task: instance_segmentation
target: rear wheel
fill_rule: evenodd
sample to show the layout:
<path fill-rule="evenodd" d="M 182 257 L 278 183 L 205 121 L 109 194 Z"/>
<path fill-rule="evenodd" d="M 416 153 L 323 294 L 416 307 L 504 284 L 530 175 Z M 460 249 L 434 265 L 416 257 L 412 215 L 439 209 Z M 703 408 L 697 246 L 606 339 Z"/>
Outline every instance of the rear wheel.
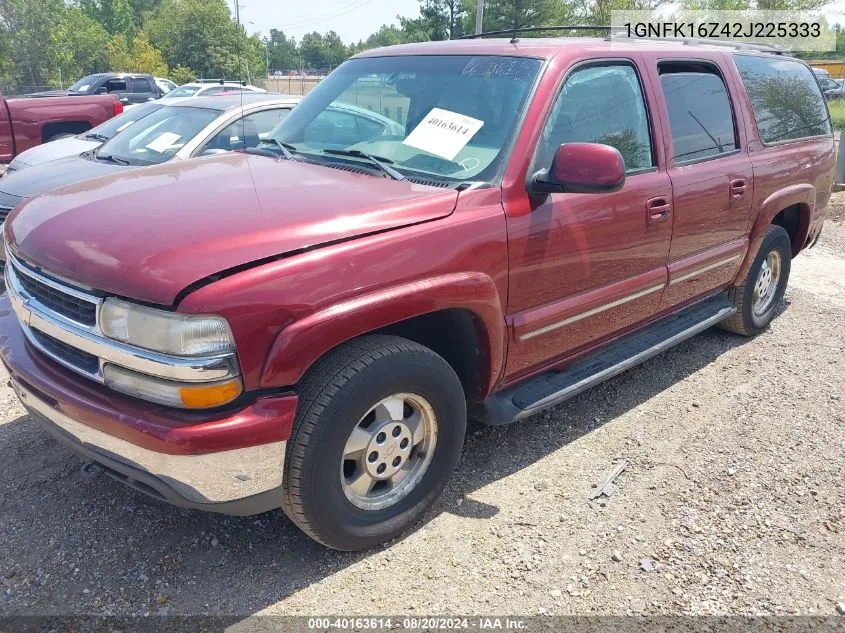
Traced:
<path fill-rule="evenodd" d="M 292 520 L 311 537 L 332 548 L 344 550 L 363 549 L 391 539 L 416 522 L 439 496 L 458 461 L 466 427 L 466 406 L 462 387 L 453 369 L 434 351 L 400 337 L 374 335 L 355 340 L 333 351 L 317 362 L 300 384 L 300 401 L 293 433 L 287 451 L 283 507 Z"/>
<path fill-rule="evenodd" d="M 753 336 L 763 330 L 774 318 L 779 302 L 783 298 L 788 281 L 791 265 L 791 243 L 788 233 L 780 226 L 770 225 L 744 282 L 730 290 L 729 296 L 737 308 L 737 312 L 720 325 L 723 329 L 746 336 Z"/>

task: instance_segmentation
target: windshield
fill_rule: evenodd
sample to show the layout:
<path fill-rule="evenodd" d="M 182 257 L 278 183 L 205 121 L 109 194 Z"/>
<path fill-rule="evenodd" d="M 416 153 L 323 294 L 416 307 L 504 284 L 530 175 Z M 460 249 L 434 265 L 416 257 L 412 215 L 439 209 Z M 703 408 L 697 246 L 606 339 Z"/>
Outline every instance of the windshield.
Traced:
<path fill-rule="evenodd" d="M 189 107 L 163 106 L 130 127 L 125 133 L 119 134 L 99 148 L 95 156 L 103 160 L 108 157 L 134 165 L 150 165 L 162 163 L 170 159 L 188 142 L 220 115 L 220 111 L 212 109 Z"/>
<path fill-rule="evenodd" d="M 176 84 L 166 79 L 158 78 L 155 81 L 160 89 L 165 92 L 171 91 L 177 88 Z"/>
<path fill-rule="evenodd" d="M 136 122 L 156 111 L 164 106 L 155 102 L 151 102 L 137 105 L 121 114 L 110 119 L 98 126 L 80 135 L 82 137 L 88 137 L 101 136 L 110 139 Z"/>
<path fill-rule="evenodd" d="M 181 86 L 176 88 L 164 95 L 165 98 L 179 98 L 192 97 L 199 89 L 198 87 L 190 86 Z"/>
<path fill-rule="evenodd" d="M 407 176 L 452 180 L 489 180 L 495 177 L 515 124 L 541 66 L 539 59 L 497 56 L 398 56 L 392 57 L 353 59 L 340 66 L 316 87 L 270 135 L 276 141 L 294 146 L 295 152 L 320 160 L 338 161 L 338 157 L 324 154 L 323 150 L 360 151 L 389 162 L 394 169 Z M 261 145 L 272 150 L 274 145 L 268 142 Z"/>
<path fill-rule="evenodd" d="M 77 92 L 84 93 L 89 91 L 93 86 L 97 82 L 98 78 L 95 74 L 90 76 L 87 76 L 81 79 L 69 87 L 68 90 L 70 92 Z"/>

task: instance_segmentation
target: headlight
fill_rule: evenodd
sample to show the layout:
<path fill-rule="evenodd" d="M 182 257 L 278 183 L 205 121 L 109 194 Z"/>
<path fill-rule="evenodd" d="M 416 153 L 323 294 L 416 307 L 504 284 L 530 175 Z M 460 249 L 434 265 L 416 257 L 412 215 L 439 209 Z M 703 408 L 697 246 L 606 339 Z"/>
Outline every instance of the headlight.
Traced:
<path fill-rule="evenodd" d="M 210 383 L 183 383 L 160 379 L 111 364 L 106 364 L 103 369 L 103 376 L 106 386 L 118 391 L 143 399 L 168 406 L 190 409 L 199 409 L 215 407 L 229 403 L 239 396 L 242 390 L 241 381 L 237 378 Z"/>
<path fill-rule="evenodd" d="M 100 327 L 105 336 L 135 346 L 163 353 L 180 356 L 204 356 L 232 352 L 235 348 L 233 338 L 226 320 L 218 316 L 194 315 L 183 315 L 145 307 L 116 299 L 105 299 L 100 312 Z"/>

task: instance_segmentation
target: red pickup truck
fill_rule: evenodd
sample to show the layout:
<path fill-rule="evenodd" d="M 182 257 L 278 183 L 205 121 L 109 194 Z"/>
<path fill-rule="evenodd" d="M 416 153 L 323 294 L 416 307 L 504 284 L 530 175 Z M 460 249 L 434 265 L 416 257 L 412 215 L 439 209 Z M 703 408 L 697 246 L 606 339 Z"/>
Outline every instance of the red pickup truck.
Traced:
<path fill-rule="evenodd" d="M 123 112 L 123 105 L 115 95 L 104 95 L 57 97 L 23 97 L 6 99 L 0 95 L 0 163 L 8 163 L 18 154 L 39 144 L 86 131 Z"/>
<path fill-rule="evenodd" d="M 439 496 L 459 459 L 468 416 L 493 425 L 519 420 L 558 403 L 715 324 L 745 336 L 761 332 L 781 307 L 793 257 L 817 240 L 829 202 L 835 151 L 827 107 L 810 69 L 796 59 L 747 47 L 585 39 L 484 39 L 407 45 L 362 53 L 333 71 L 255 151 L 203 158 L 80 183 L 30 200 L 14 210 L 5 225 L 7 295 L 0 299 L 0 354 L 22 403 L 52 434 L 87 460 L 86 469 L 107 474 L 156 498 L 184 506 L 240 515 L 282 508 L 302 530 L 328 547 L 353 550 L 387 541 L 418 521 Z M 363 125 L 332 106 L 339 102 L 375 110 L 401 127 Z"/>

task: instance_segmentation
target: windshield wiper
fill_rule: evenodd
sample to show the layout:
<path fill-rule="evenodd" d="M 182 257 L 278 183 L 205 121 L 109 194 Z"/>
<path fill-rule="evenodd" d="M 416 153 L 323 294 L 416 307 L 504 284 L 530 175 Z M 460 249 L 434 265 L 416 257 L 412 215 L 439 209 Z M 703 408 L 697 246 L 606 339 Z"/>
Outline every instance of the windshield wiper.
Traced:
<path fill-rule="evenodd" d="M 391 159 L 373 155 L 357 150 L 323 149 L 322 152 L 326 154 L 342 156 L 346 156 L 365 159 L 380 169 L 384 173 L 393 179 L 399 181 L 405 180 L 405 176 L 396 170 L 384 163 L 394 163 Z"/>
<path fill-rule="evenodd" d="M 262 139 L 259 146 L 263 143 L 271 143 L 281 150 L 283 156 L 287 159 L 293 159 L 292 151 L 296 151 L 297 148 L 293 145 L 276 139 L 272 137 L 267 137 L 269 138 Z"/>
<path fill-rule="evenodd" d="M 111 140 L 106 136 L 101 134 L 95 133 L 90 133 L 85 135 L 85 138 L 88 139 L 104 142 Z"/>
<path fill-rule="evenodd" d="M 131 165 L 131 162 L 125 159 L 119 158 L 109 154 L 98 154 L 100 153 L 94 155 L 96 159 L 115 164 L 127 166 Z"/>

